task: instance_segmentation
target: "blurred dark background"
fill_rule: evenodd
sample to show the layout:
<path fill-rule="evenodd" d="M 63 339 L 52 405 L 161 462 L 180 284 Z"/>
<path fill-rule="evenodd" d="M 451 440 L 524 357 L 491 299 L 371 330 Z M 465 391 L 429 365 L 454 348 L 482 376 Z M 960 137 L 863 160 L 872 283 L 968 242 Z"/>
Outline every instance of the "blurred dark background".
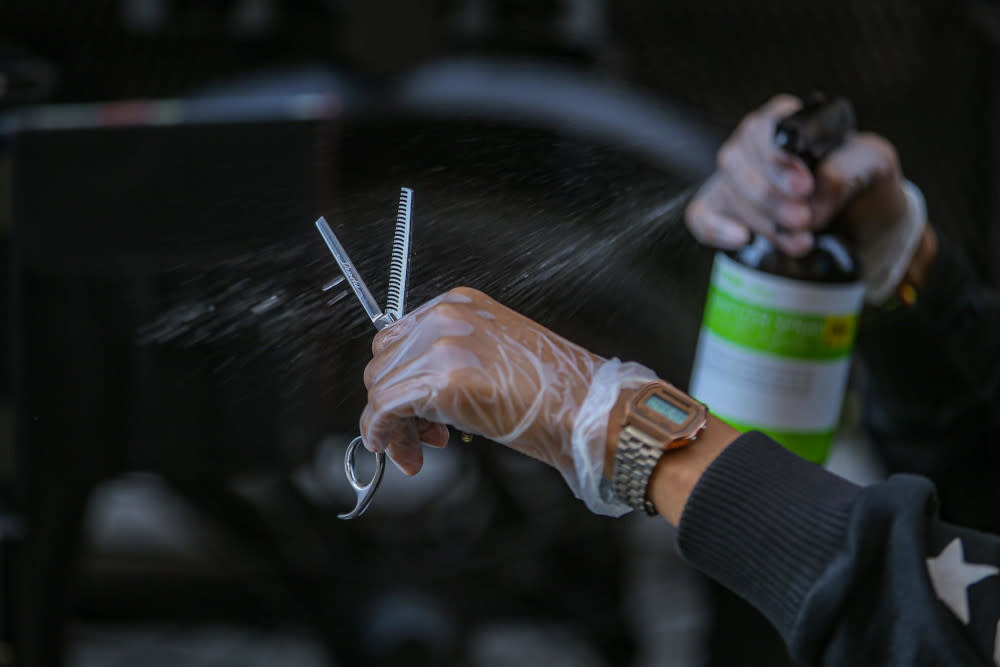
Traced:
<path fill-rule="evenodd" d="M 1000 7 L 989 1 L 893 0 L 740 3 L 727 0 L 398 1 L 322 0 L 0 1 L 0 212 L 6 301 L 0 430 L 0 664 L 469 664 L 679 665 L 734 664 L 723 649 L 773 665 L 773 641 L 718 631 L 699 581 L 672 556 L 669 530 L 641 520 L 614 521 L 590 515 L 553 472 L 480 441 L 428 454 L 427 470 L 411 480 L 391 469 L 383 493 L 365 518 L 345 524 L 334 517 L 351 504 L 340 461 L 364 403 L 361 375 L 372 334 L 351 294 L 319 289 L 338 273 L 310 223 L 326 214 L 378 296 L 384 293 L 395 201 L 401 184 L 415 188 L 413 306 L 458 283 L 477 286 L 597 352 L 641 361 L 682 386 L 689 372 L 711 258 L 675 220 L 671 199 L 711 171 L 716 147 L 745 114 L 779 92 L 827 91 L 852 98 L 863 126 L 897 145 L 907 176 L 921 186 L 938 229 L 984 279 L 1000 285 L 998 58 Z"/>

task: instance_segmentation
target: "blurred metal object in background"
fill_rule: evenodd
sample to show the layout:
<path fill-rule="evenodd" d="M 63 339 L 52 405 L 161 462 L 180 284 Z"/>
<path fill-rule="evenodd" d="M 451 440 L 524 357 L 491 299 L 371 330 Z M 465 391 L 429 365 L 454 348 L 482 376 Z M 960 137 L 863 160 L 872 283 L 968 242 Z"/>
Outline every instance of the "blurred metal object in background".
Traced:
<path fill-rule="evenodd" d="M 224 3 L 189 3 L 182 0 L 121 0 L 119 4 L 122 24 L 129 31 L 148 35 L 179 28 L 192 32 L 200 31 L 206 26 L 225 26 L 230 36 L 240 39 L 257 37 L 276 30 L 280 22 L 279 11 L 283 3 L 272 0 L 236 0 Z"/>
<path fill-rule="evenodd" d="M 0 111 L 43 102 L 49 99 L 57 85 L 56 69 L 51 63 L 21 47 L 4 39 L 4 34 L 0 31 Z"/>

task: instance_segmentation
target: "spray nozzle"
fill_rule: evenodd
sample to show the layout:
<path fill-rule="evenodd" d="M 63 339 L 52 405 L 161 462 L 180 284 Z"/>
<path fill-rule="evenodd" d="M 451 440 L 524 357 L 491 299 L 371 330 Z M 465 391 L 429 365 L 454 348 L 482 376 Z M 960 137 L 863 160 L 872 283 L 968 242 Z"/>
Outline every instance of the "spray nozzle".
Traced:
<path fill-rule="evenodd" d="M 813 93 L 801 109 L 780 121 L 775 130 L 774 141 L 778 147 L 802 159 L 810 170 L 814 170 L 819 163 L 831 152 L 841 145 L 856 128 L 855 114 L 852 105 L 846 98 L 840 97 L 829 99 L 821 93 Z"/>

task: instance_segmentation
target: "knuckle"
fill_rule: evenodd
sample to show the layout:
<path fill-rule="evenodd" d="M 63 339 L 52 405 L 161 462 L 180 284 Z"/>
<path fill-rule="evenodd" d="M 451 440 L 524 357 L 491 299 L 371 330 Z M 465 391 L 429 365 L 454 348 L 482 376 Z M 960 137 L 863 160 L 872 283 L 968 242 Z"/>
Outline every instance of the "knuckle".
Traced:
<path fill-rule="evenodd" d="M 711 225 L 705 225 L 697 229 L 692 230 L 693 234 L 698 241 L 703 244 L 713 246 L 717 245 L 718 237 L 717 230 Z"/>
<path fill-rule="evenodd" d="M 775 95 L 769 100 L 765 106 L 768 108 L 784 107 L 801 104 L 801 100 L 797 97 L 788 93 L 780 93 Z"/>
<path fill-rule="evenodd" d="M 826 185 L 829 192 L 835 199 L 839 199 L 845 195 L 848 189 L 848 179 L 841 169 L 835 168 L 831 168 L 826 171 L 825 175 Z"/>
<path fill-rule="evenodd" d="M 793 112 L 802 107 L 802 100 L 792 94 L 782 93 L 774 96 L 760 108 L 759 112 L 763 118 L 769 122 L 773 122 L 779 117 Z"/>
<path fill-rule="evenodd" d="M 698 190 L 685 210 L 685 214 L 690 212 L 700 216 L 717 201 L 722 194 L 725 179 L 723 175 L 718 173 L 713 173 L 708 179 Z"/>
<path fill-rule="evenodd" d="M 745 137 L 753 122 L 755 117 L 755 113 L 749 113 L 741 119 L 739 123 L 730 138 L 731 142 L 738 143 Z"/>
<path fill-rule="evenodd" d="M 769 181 L 765 178 L 755 169 L 746 169 L 745 180 L 748 193 L 755 203 L 759 205 L 768 203 L 774 198 L 777 193 Z"/>
<path fill-rule="evenodd" d="M 691 233 L 695 240 L 702 244 L 711 245 L 712 235 L 708 232 L 706 227 L 700 226 L 702 227 L 691 227 L 690 229 Z"/>
<path fill-rule="evenodd" d="M 756 211 L 746 210 L 740 219 L 741 223 L 754 232 L 773 239 L 776 233 L 777 226 L 774 220 Z"/>
<path fill-rule="evenodd" d="M 363 416 L 367 418 L 367 422 L 369 426 L 381 415 L 383 402 L 379 388 L 373 388 L 368 391 L 367 406 Z"/>
<path fill-rule="evenodd" d="M 377 332 L 372 341 L 371 348 L 373 356 L 377 356 L 385 347 L 388 343 L 389 338 L 388 337 L 387 329 L 380 330 L 382 331 Z"/>
<path fill-rule="evenodd" d="M 888 140 L 880 135 L 872 133 L 862 133 L 858 135 L 858 140 L 868 144 L 879 156 L 882 163 L 890 170 L 895 171 L 899 171 L 899 160 L 898 153 L 894 145 Z"/>
<path fill-rule="evenodd" d="M 757 111 L 748 115 L 745 119 L 742 125 L 744 137 L 748 140 L 756 139 L 762 132 L 766 132 L 771 126 L 773 120 L 763 111 Z"/>
<path fill-rule="evenodd" d="M 459 303 L 447 301 L 442 301 L 435 305 L 433 309 L 433 313 L 435 317 L 450 319 L 454 319 L 462 316 L 463 313 L 463 309 Z"/>
<path fill-rule="evenodd" d="M 367 364 L 364 370 L 363 376 L 363 380 L 366 387 L 371 390 L 374 384 L 377 370 L 376 364 L 372 361 Z"/>
<path fill-rule="evenodd" d="M 480 291 L 474 288 L 466 286 L 461 286 L 450 289 L 448 293 L 450 295 L 473 300 L 473 301 L 485 298 L 485 295 Z"/>
<path fill-rule="evenodd" d="M 731 171 L 735 169 L 738 162 L 738 144 L 731 139 L 723 145 L 718 152 L 716 161 L 717 167 L 720 171 Z"/>
<path fill-rule="evenodd" d="M 709 244 L 714 238 L 714 232 L 710 217 L 711 216 L 699 214 L 688 218 L 687 223 L 689 230 L 696 240 L 705 244 Z"/>
<path fill-rule="evenodd" d="M 687 226 L 693 230 L 701 225 L 706 213 L 707 205 L 704 198 L 705 194 L 699 194 L 688 206 L 685 210 L 684 217 Z"/>

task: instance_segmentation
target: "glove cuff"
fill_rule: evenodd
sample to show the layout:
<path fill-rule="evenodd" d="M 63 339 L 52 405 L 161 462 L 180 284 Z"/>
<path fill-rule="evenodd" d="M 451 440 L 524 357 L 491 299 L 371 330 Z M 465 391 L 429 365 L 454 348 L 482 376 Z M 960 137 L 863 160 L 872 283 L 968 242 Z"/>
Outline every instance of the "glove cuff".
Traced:
<path fill-rule="evenodd" d="M 893 294 L 912 261 L 920 242 L 927 220 L 926 204 L 922 193 L 916 185 L 906 179 L 903 184 L 903 191 L 907 201 L 906 213 L 902 219 L 895 223 L 880 236 L 857 251 L 861 262 L 862 279 L 865 284 L 865 299 L 869 304 L 878 305 L 885 303 Z"/>
<path fill-rule="evenodd" d="M 589 388 L 588 393 L 575 418 L 571 438 L 573 471 L 563 471 L 564 477 L 576 496 L 582 500 L 593 513 L 616 517 L 631 511 L 631 507 L 617 499 L 610 486 L 610 480 L 605 479 L 604 464 L 607 435 L 610 414 L 622 390 L 638 388 L 656 379 L 656 373 L 636 362 L 621 362 L 617 357 L 604 362 L 597 370 Z"/>

